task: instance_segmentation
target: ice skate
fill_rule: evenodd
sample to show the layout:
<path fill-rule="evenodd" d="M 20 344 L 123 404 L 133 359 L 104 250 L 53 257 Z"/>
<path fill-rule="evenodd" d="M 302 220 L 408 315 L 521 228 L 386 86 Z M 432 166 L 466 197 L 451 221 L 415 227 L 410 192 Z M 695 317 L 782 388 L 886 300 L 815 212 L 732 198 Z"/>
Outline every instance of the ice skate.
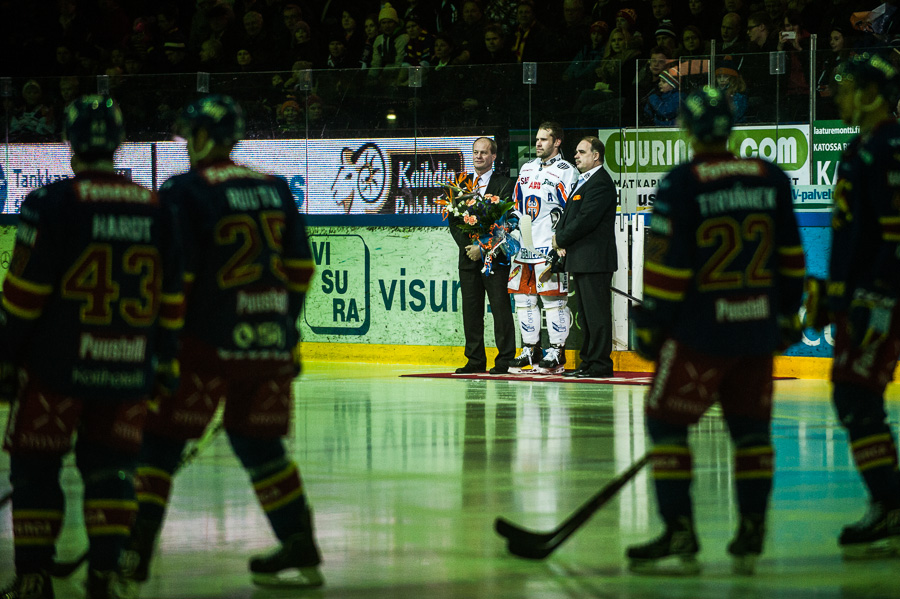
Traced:
<path fill-rule="evenodd" d="M 322 562 L 311 531 L 292 536 L 282 546 L 266 556 L 261 556 L 251 559 L 249 566 L 254 584 L 261 586 L 276 587 L 309 588 L 324 585 L 324 580 L 317 566 Z"/>
<path fill-rule="evenodd" d="M 0 599 L 55 599 L 52 583 L 49 573 L 45 571 L 35 573 L 19 574 L 8 588 L 0 590 Z"/>
<path fill-rule="evenodd" d="M 88 573 L 86 595 L 87 599 L 129 599 L 134 596 L 128 585 L 117 572 L 111 571 L 100 571 L 91 569 Z"/>
<path fill-rule="evenodd" d="M 754 574 L 757 560 L 762 551 L 765 534 L 765 524 L 764 517 L 759 515 L 742 515 L 736 537 L 728 546 L 728 551 L 734 560 L 732 570 L 734 574 L 745 575 L 750 575 Z"/>
<path fill-rule="evenodd" d="M 686 517 L 680 517 L 675 522 L 667 524 L 666 529 L 660 537 L 646 544 L 633 546 L 628 549 L 626 554 L 629 560 L 629 571 L 640 574 L 670 574 L 695 575 L 700 572 L 700 566 L 696 559 L 696 555 L 699 551 L 699 545 L 693 527 L 692 521 Z M 660 568 L 661 562 L 671 557 L 677 558 L 678 568 Z"/>
<path fill-rule="evenodd" d="M 509 372 L 518 374 L 527 373 L 532 373 L 536 372 L 537 363 L 540 361 L 543 353 L 540 344 L 524 345 L 519 355 L 509 363 Z"/>
<path fill-rule="evenodd" d="M 144 583 L 149 577 L 149 567 L 155 544 L 156 535 L 159 528 L 158 525 L 146 523 L 139 521 L 134 525 L 128 547 L 122 553 L 120 560 L 120 566 L 123 578 L 136 583 Z"/>
<path fill-rule="evenodd" d="M 870 505 L 866 514 L 860 521 L 845 527 L 842 531 L 838 541 L 845 559 L 851 560 L 858 559 L 876 559 L 900 555 L 900 508 L 887 508 L 882 502 L 875 502 Z"/>
<path fill-rule="evenodd" d="M 538 363 L 537 371 L 543 374 L 558 374 L 564 371 L 566 362 L 564 346 L 562 345 L 552 344 L 544 355 L 543 359 Z"/>

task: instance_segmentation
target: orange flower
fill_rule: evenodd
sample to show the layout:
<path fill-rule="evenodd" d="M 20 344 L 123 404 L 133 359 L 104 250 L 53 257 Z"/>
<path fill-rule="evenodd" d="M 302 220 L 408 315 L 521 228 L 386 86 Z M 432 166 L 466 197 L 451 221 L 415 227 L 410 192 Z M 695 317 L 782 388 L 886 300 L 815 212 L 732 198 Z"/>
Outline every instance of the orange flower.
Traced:
<path fill-rule="evenodd" d="M 500 200 L 499 196 L 492 194 L 486 194 L 485 199 L 489 200 L 491 204 L 496 204 L 500 202 Z"/>
<path fill-rule="evenodd" d="M 473 225 L 477 224 L 478 220 L 477 216 L 471 215 L 466 215 L 462 218 L 464 218 L 464 222 L 468 225 Z"/>
<path fill-rule="evenodd" d="M 473 206 L 476 202 L 477 201 L 473 198 L 470 199 L 466 201 L 466 203 L 467 206 Z"/>

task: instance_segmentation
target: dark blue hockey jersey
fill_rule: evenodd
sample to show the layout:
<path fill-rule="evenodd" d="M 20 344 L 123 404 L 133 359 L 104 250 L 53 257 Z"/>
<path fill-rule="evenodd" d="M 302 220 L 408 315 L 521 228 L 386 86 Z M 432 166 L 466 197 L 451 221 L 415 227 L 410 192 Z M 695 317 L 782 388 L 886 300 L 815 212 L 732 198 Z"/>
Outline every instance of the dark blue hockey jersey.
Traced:
<path fill-rule="evenodd" d="M 654 203 L 650 233 L 645 250 L 644 283 L 645 308 L 659 328 L 669 336 L 697 350 L 722 356 L 771 354 L 779 344 L 778 315 L 796 315 L 801 303 L 805 263 L 794 213 L 789 178 L 776 166 L 759 159 L 738 159 L 730 154 L 696 155 L 692 161 L 675 167 L 661 183 Z"/>
<path fill-rule="evenodd" d="M 838 180 L 835 187 L 832 220 L 833 236 L 828 287 L 829 307 L 834 312 L 847 311 L 855 290 L 864 289 L 894 298 L 900 297 L 900 125 L 894 119 L 880 123 L 868 136 L 857 136 L 844 150 L 838 170 Z"/>
<path fill-rule="evenodd" d="M 177 205 L 183 236 L 187 308 L 184 330 L 185 349 L 199 341 L 200 351 L 209 352 L 210 366 L 228 364 L 231 373 L 263 376 L 293 363 L 292 351 L 299 341 L 298 318 L 313 270 L 313 264 L 304 221 L 285 182 L 279 178 L 259 173 L 230 161 L 222 161 L 170 178 L 160 190 L 160 197 Z"/>
<path fill-rule="evenodd" d="M 11 266 L 3 284 L 3 309 L 0 315 L 0 359 L 25 368 L 29 374 L 54 391 L 87 400 L 134 399 L 151 393 L 157 360 L 171 362 L 177 352 L 177 335 L 183 321 L 182 262 L 173 210 L 161 203 L 156 194 L 116 174 L 97 171 L 80 174 L 32 192 L 22 204 Z"/>

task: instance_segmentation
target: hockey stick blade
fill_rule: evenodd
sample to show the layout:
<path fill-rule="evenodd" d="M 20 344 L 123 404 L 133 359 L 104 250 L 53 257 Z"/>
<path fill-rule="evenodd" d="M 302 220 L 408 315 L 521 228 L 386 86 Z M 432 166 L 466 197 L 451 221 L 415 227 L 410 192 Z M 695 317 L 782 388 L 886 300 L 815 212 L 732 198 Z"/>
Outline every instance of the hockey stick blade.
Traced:
<path fill-rule="evenodd" d="M 545 558 L 554 551 L 611 499 L 650 461 L 649 452 L 636 462 L 627 470 L 611 481 L 580 507 L 556 529 L 548 532 L 536 532 L 521 527 L 501 517 L 495 520 L 495 530 L 501 536 L 507 539 L 507 547 L 510 553 L 523 558 L 539 560 Z"/>

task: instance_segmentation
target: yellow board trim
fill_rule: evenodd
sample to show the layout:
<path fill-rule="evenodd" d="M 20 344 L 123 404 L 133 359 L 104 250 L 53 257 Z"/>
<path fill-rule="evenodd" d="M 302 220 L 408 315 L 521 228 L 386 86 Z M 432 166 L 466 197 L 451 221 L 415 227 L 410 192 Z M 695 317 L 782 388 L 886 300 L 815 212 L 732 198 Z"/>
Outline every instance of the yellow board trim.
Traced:
<path fill-rule="evenodd" d="M 421 365 L 457 367 L 465 362 L 462 346 L 387 345 L 382 344 L 307 342 L 302 342 L 301 351 L 305 362 L 323 362 Z M 777 356 L 774 362 L 774 375 L 778 377 L 829 380 L 833 361 L 829 358 L 791 356 Z M 620 371 L 653 373 L 653 363 L 645 360 L 632 351 L 617 351 L 612 354 L 614 370 Z M 578 350 L 566 350 L 567 367 L 576 369 L 580 362 Z M 496 347 L 486 347 L 488 364 L 492 364 L 497 355 Z M 894 380 L 900 381 L 900 365 L 895 369 Z"/>

